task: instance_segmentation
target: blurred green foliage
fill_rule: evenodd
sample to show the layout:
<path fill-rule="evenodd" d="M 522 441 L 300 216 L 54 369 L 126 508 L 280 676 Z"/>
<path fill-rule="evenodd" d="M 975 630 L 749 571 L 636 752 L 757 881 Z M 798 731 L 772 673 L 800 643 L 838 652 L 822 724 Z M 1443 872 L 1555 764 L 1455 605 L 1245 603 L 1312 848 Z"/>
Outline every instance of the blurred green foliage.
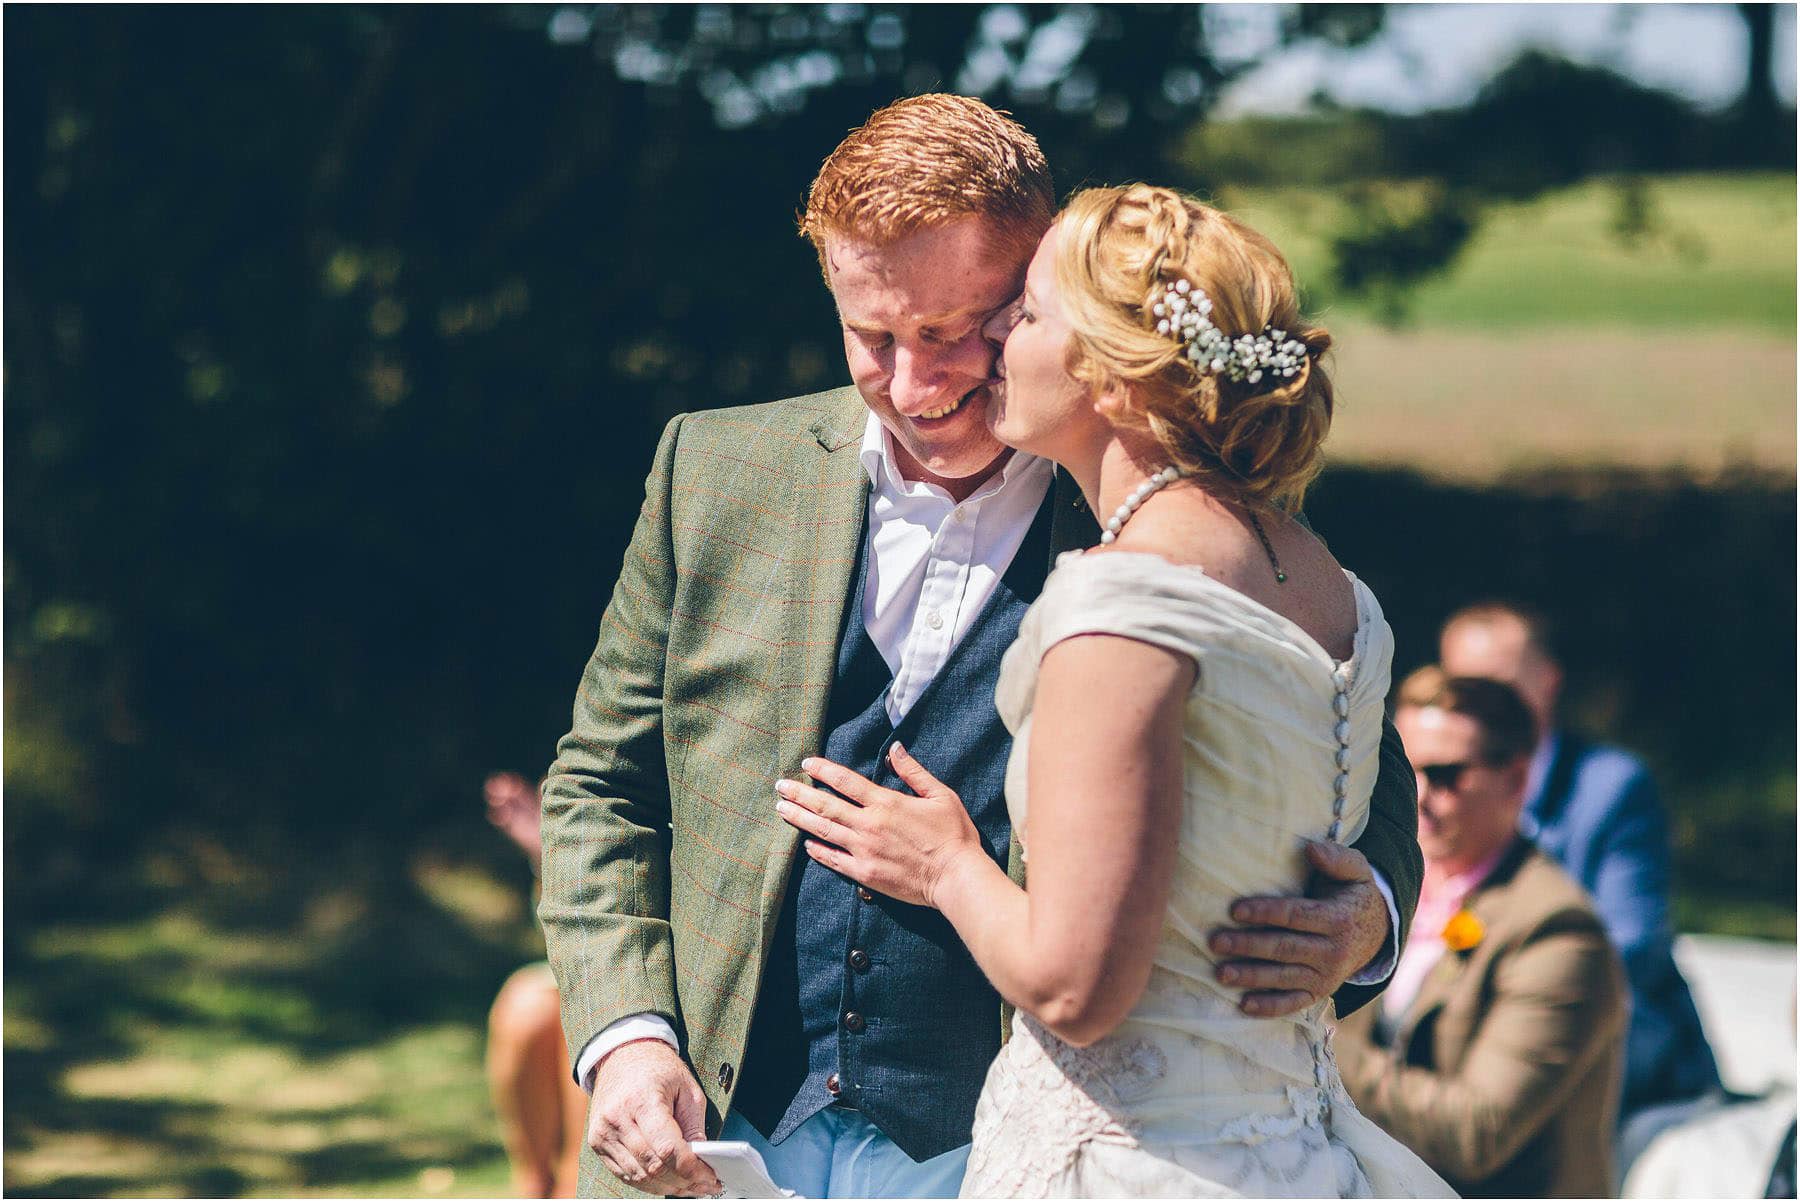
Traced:
<path fill-rule="evenodd" d="M 1383 319 L 1398 323 L 1421 301 L 1417 286 L 1449 269 L 1495 203 L 1530 200 L 1543 192 L 1599 177 L 1616 180 L 1612 232 L 1626 246 L 1659 233 L 1642 176 L 1757 168 L 1778 169 L 1791 177 L 1795 161 L 1793 116 L 1773 108 L 1765 46 L 1750 54 L 1750 88 L 1738 105 L 1713 114 L 1602 67 L 1578 65 L 1543 50 L 1527 50 L 1488 82 L 1467 106 L 1412 115 L 1328 110 L 1300 117 L 1246 117 L 1229 123 L 1199 123 L 1185 137 L 1180 156 L 1239 186 L 1337 188 L 1341 202 L 1329 225 L 1334 282 L 1346 295 L 1368 302 Z M 1744 5 L 1746 19 L 1755 26 L 1768 19 L 1767 6 Z"/>
<path fill-rule="evenodd" d="M 1209 19 L 1199 8 L 580 7 L 8 9 L 6 338 L 8 857 L 39 868 L 10 878 L 11 897 L 58 896 L 168 827 L 225 831 L 274 860 L 469 830 L 462 802 L 487 767 L 544 763 L 610 587 L 654 436 L 676 411 L 765 399 L 837 383 L 842 364 L 828 298 L 792 221 L 818 163 L 848 128 L 898 93 L 970 79 L 1019 109 L 1053 148 L 1065 180 L 1155 161 L 1159 136 L 1192 119 L 1249 60 L 1225 63 L 1208 51 Z M 1350 42 L 1380 26 L 1376 11 L 1306 19 L 1286 36 Z M 1142 48 L 1155 44 L 1168 69 L 1150 70 Z"/>
<path fill-rule="evenodd" d="M 1225 53 L 1228 6 L 193 8 L 8 7 L 6 137 L 6 851 L 15 921 L 80 898 L 96 874 L 165 839 L 211 831 L 275 870 L 296 860 L 340 860 L 372 874 L 403 848 L 483 840 L 472 798 L 484 770 L 545 763 L 614 577 L 654 435 L 673 413 L 823 388 L 843 377 L 829 302 L 792 220 L 821 157 L 873 108 L 905 91 L 962 86 L 1011 107 L 1043 138 L 1063 184 L 1146 175 L 1193 187 L 1262 176 L 1184 136 L 1252 60 Z M 1521 133 L 1574 84 L 1543 65 L 1518 70 L 1469 111 L 1400 126 L 1347 114 L 1347 140 L 1413 183 L 1343 193 L 1323 242 L 1330 267 L 1396 309 L 1418 278 L 1463 244 L 1430 198 L 1472 197 L 1468 230 L 1508 196 L 1586 171 L 1656 168 L 1594 147 L 1647 140 L 1619 127 L 1550 155 Z M 1792 548 L 1791 480 L 1756 485 L 1758 546 L 1756 580 L 1779 601 Z M 1684 690 L 1720 692 L 1725 665 L 1792 663 L 1791 633 L 1707 623 L 1738 642 L 1696 662 Z M 1634 633 L 1606 669 L 1632 699 L 1668 690 L 1642 653 L 1666 620 L 1645 593 L 1610 628 Z M 1773 676 L 1752 682 L 1762 719 L 1739 730 L 1734 758 L 1776 764 L 1792 724 L 1792 694 Z M 1354 45 L 1382 28 L 1378 5 L 1290 12 L 1282 37 Z M 1621 522 L 1618 546 L 1715 565 L 1721 544 L 1601 507 Z M 1639 745 L 1680 737 L 1655 708 L 1624 709 L 1617 732 Z M 1592 612 L 1594 580 L 1579 571 L 1542 588 L 1556 606 Z M 1506 130 L 1513 165 L 1466 154 L 1470 129 Z M 1436 486 L 1416 486 L 1412 521 L 1441 521 Z M 1651 243 L 1661 194 L 1626 226 Z M 1792 155 L 1792 112 L 1774 112 L 1768 122 Z M 1630 90 L 1616 111 L 1634 119 L 1648 102 Z M 1445 575 L 1446 587 L 1480 592 L 1475 577 Z M 1717 608 L 1720 587 L 1691 598 Z"/>
<path fill-rule="evenodd" d="M 1498 197 L 1518 197 L 1599 175 L 1686 173 L 1752 167 L 1791 168 L 1796 160 L 1790 124 L 1767 112 L 1751 115 L 1741 105 L 1712 113 L 1604 67 L 1575 64 L 1547 50 L 1527 49 L 1490 79 L 1465 106 L 1410 114 L 1324 107 L 1305 115 L 1246 115 L 1230 121 L 1198 124 L 1184 135 L 1182 155 L 1208 165 L 1221 178 L 1245 185 L 1336 185 L 1347 181 L 1430 178 Z"/>

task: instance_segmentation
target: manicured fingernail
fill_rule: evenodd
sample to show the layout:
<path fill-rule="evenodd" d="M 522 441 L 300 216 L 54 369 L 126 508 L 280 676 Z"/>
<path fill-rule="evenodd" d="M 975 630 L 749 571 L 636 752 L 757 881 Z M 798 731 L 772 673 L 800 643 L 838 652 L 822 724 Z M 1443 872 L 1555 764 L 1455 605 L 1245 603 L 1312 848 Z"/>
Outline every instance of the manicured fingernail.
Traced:
<path fill-rule="evenodd" d="M 896 741 L 891 745 L 891 755 L 903 755 L 907 754 L 906 750 L 900 742 Z"/>
<path fill-rule="evenodd" d="M 1228 966 L 1222 966 L 1219 971 L 1219 976 L 1222 982 L 1228 984 L 1234 984 L 1238 982 L 1240 975 L 1236 968 Z"/>
<path fill-rule="evenodd" d="M 796 782 L 783 778 L 775 781 L 775 789 L 778 795 L 785 797 L 791 796 L 796 787 Z"/>
<path fill-rule="evenodd" d="M 809 757 L 802 760 L 800 765 L 802 769 L 810 774 L 816 766 L 818 762 L 815 758 Z"/>

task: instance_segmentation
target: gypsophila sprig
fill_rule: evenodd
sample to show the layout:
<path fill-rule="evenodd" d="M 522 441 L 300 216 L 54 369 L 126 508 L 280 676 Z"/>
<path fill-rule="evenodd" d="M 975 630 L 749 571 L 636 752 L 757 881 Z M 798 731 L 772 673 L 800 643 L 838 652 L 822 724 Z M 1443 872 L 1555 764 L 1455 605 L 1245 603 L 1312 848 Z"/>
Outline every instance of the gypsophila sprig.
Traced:
<path fill-rule="evenodd" d="M 1204 373 L 1222 375 L 1235 382 L 1260 383 L 1266 373 L 1286 379 L 1296 375 L 1306 360 L 1308 349 L 1299 339 L 1289 339 L 1285 331 L 1266 326 L 1260 335 L 1245 335 L 1233 339 L 1218 329 L 1209 318 L 1214 306 L 1203 290 L 1183 278 L 1166 285 L 1161 299 L 1151 306 L 1158 333 L 1179 339 L 1187 346 L 1186 357 Z"/>

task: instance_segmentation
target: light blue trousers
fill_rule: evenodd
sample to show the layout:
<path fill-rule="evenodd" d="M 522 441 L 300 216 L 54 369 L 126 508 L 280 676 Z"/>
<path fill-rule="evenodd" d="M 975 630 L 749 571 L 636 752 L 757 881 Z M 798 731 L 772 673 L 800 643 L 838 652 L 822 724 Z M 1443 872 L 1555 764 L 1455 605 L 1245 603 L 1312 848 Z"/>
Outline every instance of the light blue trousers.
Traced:
<path fill-rule="evenodd" d="M 953 1198 L 958 1194 L 970 1149 L 967 1144 L 920 1163 L 911 1159 L 861 1113 L 829 1106 L 801 1125 L 779 1145 L 771 1145 L 742 1117 L 734 1113 L 725 1121 L 720 1139 L 746 1141 L 761 1154 L 775 1183 L 808 1198 Z"/>

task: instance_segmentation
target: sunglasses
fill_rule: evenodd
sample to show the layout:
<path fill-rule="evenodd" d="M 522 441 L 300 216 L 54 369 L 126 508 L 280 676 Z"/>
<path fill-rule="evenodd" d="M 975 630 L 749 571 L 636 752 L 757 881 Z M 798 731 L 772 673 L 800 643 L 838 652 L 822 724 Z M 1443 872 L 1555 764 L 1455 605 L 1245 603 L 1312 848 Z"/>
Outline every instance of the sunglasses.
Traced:
<path fill-rule="evenodd" d="M 1434 789 L 1453 792 L 1458 791 L 1466 771 L 1475 764 L 1473 760 L 1460 762 L 1423 765 L 1415 765 L 1416 772 L 1424 778 L 1428 786 Z"/>

